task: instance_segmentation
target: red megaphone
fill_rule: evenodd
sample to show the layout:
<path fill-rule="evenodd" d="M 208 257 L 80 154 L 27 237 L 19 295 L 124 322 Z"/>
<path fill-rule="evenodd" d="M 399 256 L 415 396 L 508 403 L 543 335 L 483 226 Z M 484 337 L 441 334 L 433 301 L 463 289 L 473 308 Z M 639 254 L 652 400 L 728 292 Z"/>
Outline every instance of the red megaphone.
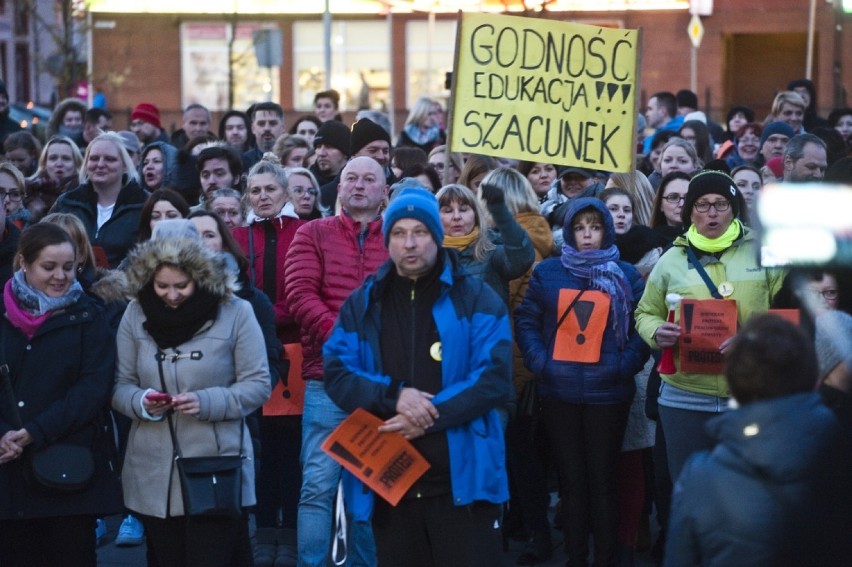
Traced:
<path fill-rule="evenodd" d="M 660 374 L 674 374 L 676 371 L 674 360 L 674 347 L 667 347 L 662 349 L 662 355 L 657 370 Z M 666 302 L 669 308 L 667 322 L 674 323 L 676 306 L 681 302 L 682 298 L 679 294 L 671 293 L 666 295 Z"/>
<path fill-rule="evenodd" d="M 662 354 L 657 370 L 660 374 L 674 374 L 676 371 L 674 360 L 674 347 L 667 347 L 662 349 Z M 667 322 L 674 323 L 674 309 L 669 309 Z"/>

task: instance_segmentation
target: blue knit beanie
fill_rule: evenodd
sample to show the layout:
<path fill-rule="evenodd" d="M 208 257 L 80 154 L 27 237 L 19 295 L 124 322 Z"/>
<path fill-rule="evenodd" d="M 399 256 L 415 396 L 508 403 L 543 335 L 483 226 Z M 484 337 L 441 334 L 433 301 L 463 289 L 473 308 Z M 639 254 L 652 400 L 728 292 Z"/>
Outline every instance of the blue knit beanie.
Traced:
<path fill-rule="evenodd" d="M 434 195 L 427 190 L 414 188 L 405 188 L 398 192 L 385 211 L 382 230 L 386 247 L 389 240 L 391 229 L 396 222 L 404 218 L 413 218 L 423 223 L 430 231 L 437 245 L 441 247 L 443 242 L 444 232 L 439 212 L 438 202 Z"/>
<path fill-rule="evenodd" d="M 780 134 L 785 135 L 789 138 L 792 138 L 795 134 L 790 126 L 783 122 L 776 121 L 768 124 L 763 128 L 762 134 L 760 140 L 760 148 L 762 148 L 767 139 L 774 134 Z"/>

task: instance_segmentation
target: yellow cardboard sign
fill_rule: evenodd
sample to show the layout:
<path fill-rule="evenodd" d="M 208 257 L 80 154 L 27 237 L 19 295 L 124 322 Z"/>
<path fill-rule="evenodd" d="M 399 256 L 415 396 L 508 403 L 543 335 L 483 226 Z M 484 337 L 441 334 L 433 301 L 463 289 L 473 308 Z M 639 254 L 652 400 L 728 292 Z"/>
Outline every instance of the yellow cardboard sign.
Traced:
<path fill-rule="evenodd" d="M 615 29 L 550 20 L 502 15 L 463 13 L 457 41 L 450 143 L 452 151 L 463 151 L 510 158 L 623 172 L 632 172 L 635 152 L 636 95 L 638 82 L 639 31 Z"/>

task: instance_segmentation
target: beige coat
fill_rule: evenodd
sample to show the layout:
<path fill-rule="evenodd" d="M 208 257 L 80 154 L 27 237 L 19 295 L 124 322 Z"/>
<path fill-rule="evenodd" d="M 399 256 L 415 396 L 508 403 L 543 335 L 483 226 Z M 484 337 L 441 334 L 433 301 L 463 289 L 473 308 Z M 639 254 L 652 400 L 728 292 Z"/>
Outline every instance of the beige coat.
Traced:
<path fill-rule="evenodd" d="M 200 360 L 187 357 L 162 363 L 168 393 L 194 391 L 199 395 L 201 412 L 196 418 L 176 413 L 173 417 L 182 454 L 186 457 L 238 454 L 240 446 L 241 419 L 262 405 L 270 396 L 270 378 L 262 334 L 249 303 L 234 297 L 222 303 L 214 323 L 205 327 L 178 349 L 182 354 L 201 352 Z M 128 307 L 121 322 L 117 337 L 118 359 L 116 382 L 112 400 L 113 408 L 133 419 L 122 474 L 125 506 L 136 512 L 161 518 L 184 515 L 179 482 L 173 462 L 172 444 L 167 420 L 151 421 L 142 417 L 141 400 L 148 387 L 161 391 L 155 342 L 142 327 L 145 317 L 139 304 L 134 300 Z M 247 456 L 243 463 L 243 506 L 255 505 L 253 451 L 247 428 L 242 428 L 243 454 Z"/>

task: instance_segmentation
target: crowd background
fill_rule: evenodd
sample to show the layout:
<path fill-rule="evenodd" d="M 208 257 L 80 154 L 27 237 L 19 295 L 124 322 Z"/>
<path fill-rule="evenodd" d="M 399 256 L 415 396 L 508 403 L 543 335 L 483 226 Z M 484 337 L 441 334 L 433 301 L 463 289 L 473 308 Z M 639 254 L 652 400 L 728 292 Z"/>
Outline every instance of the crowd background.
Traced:
<path fill-rule="evenodd" d="M 500 408 L 510 489 L 501 520 L 503 542 L 524 541 L 517 565 L 541 564 L 554 555 L 551 527 L 564 530 L 569 564 L 587 564 L 591 534 L 595 564 L 632 565 L 637 551 L 650 551 L 653 561 L 679 564 L 687 536 L 709 565 L 735 546 L 679 524 L 675 543 L 669 540 L 669 517 L 682 518 L 695 481 L 677 484 L 693 453 L 713 450 L 732 404 L 799 394 L 807 388 L 749 395 L 725 373 L 697 373 L 656 370 L 661 349 L 679 349 L 679 309 L 669 322 L 668 293 L 691 299 L 735 299 L 738 327 L 785 336 L 786 329 L 749 322 L 770 309 L 796 309 L 816 367 L 797 370 L 811 379 L 832 414 L 810 411 L 823 436 L 835 435 L 831 419 L 849 429 L 851 289 L 848 267 L 805 270 L 764 269 L 757 264 L 756 204 L 766 183 L 852 183 L 852 108 L 836 108 L 825 118 L 816 113 L 814 83 L 798 78 L 771 98 L 768 117 L 734 104 L 720 125 L 698 110 L 697 96 L 689 90 L 654 92 L 637 121 L 636 171 L 625 174 L 448 151 L 446 113 L 437 100 L 419 98 L 399 133 L 382 112 L 362 110 L 351 125 L 340 121 L 338 92 L 320 91 L 312 114 L 288 117 L 274 101 L 228 111 L 216 125 L 207 109 L 195 103 L 184 109 L 180 130 L 166 132 L 152 93 L 133 107 L 129 131 L 112 132 L 110 112 L 68 98 L 55 107 L 45 140 L 37 139 L 0 112 L 1 188 L 0 282 L 18 314 L 7 334 L 32 338 L 54 324 L 51 310 L 94 302 L 100 332 L 119 334 L 117 386 L 112 398 L 117 447 L 97 449 L 102 460 L 123 461 L 124 495 L 93 507 L 35 506 L 23 516 L 36 524 L 15 524 L 20 497 L 0 511 L 12 534 L 59 524 L 85 533 L 87 562 L 104 527 L 101 517 L 126 507 L 116 544 L 137 546 L 147 540 L 149 565 L 187 564 L 183 553 L 213 539 L 231 546 L 207 548 L 202 564 L 321 565 L 330 553 L 332 502 L 340 472 L 317 446 L 344 413 L 325 392 L 322 351 L 346 298 L 388 258 L 381 215 L 396 194 L 415 188 L 435 195 L 441 227 L 428 225 L 464 272 L 482 278 L 513 315 L 515 401 Z M 217 532 L 170 521 L 183 515 L 173 487 L 157 502 L 154 463 L 172 454 L 139 441 L 145 433 L 169 440 L 162 416 L 175 409 L 189 437 L 198 418 L 215 431 L 217 421 L 245 423 L 245 444 L 257 458 L 245 471 L 244 502 L 254 516 L 248 548 L 248 514 Z M 180 347 L 187 341 L 219 340 L 217 333 L 231 333 L 232 382 L 213 383 L 200 365 L 167 407 L 146 402 L 145 392 L 164 389 L 152 368 L 130 360 L 137 352 Z M 15 468 L 25 450 L 79 432 L 79 423 L 34 426 L 5 409 L 0 447 L 0 471 L 12 488 L 23 473 Z M 594 353 L 560 347 L 562 323 L 597 302 L 605 306 Z M 369 512 L 351 509 L 349 565 L 374 565 L 376 560 Z M 67 403 L 90 377 L 69 361 L 69 388 L 52 396 Z M 186 551 L 163 545 L 163 537 L 175 529 L 186 535 Z M 107 410 L 106 389 L 84 420 L 90 425 Z M 71 236 L 42 235 L 38 245 L 31 242 L 48 223 L 65 227 Z M 65 256 L 51 260 L 42 281 L 32 274 L 43 264 L 42 249 Z M 547 514 L 550 492 L 561 499 L 553 524 Z M 727 337 L 719 351 L 738 353 L 736 337 Z M 799 523 L 786 517 L 781 534 L 796 532 Z M 809 457 L 818 462 L 833 444 L 827 443 Z M 184 308 L 188 318 L 175 318 L 168 308 Z M 805 519 L 826 502 L 814 498 Z M 229 431 L 231 449 L 244 430 Z M 765 559 L 773 542 L 760 541 Z"/>

